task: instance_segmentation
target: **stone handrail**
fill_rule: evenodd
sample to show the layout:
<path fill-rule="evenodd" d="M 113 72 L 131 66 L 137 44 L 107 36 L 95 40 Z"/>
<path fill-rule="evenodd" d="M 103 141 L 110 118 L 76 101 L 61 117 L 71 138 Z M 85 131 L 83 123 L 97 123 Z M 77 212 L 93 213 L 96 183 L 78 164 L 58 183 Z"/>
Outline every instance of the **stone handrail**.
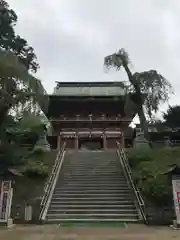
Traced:
<path fill-rule="evenodd" d="M 44 190 L 44 195 L 41 202 L 41 207 L 39 219 L 40 220 L 44 221 L 48 210 L 51 198 L 55 187 L 60 170 L 64 159 L 65 149 L 65 144 L 66 146 L 65 142 L 62 147 L 59 151 L 56 158 L 52 171 L 52 172 L 49 179 L 46 184 Z"/>
<path fill-rule="evenodd" d="M 128 182 L 132 189 L 138 206 L 137 207 L 139 208 L 141 217 L 145 224 L 146 223 L 147 225 L 147 220 L 145 212 L 145 205 L 142 197 L 139 190 L 136 187 L 132 178 L 132 175 L 131 170 L 129 166 L 128 160 L 126 154 L 121 146 L 119 142 L 117 142 L 117 152 L 120 159 L 120 162 L 123 168 L 124 173 L 128 181 Z"/>

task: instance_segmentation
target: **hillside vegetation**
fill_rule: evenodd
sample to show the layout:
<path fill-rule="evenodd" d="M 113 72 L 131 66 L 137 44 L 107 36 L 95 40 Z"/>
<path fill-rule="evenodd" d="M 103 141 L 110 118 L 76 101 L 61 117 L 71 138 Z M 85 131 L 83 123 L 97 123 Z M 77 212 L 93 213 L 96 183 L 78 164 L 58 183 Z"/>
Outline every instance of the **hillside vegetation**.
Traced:
<path fill-rule="evenodd" d="M 166 173 L 167 173 L 170 168 L 174 165 L 180 165 L 180 147 L 174 148 L 166 148 L 147 150 L 138 150 L 132 149 L 128 150 L 129 163 L 131 167 L 133 177 L 135 182 L 141 191 L 145 199 L 148 199 L 148 201 L 157 206 L 162 206 L 160 207 L 166 206 L 172 204 L 172 189 L 171 180 Z"/>

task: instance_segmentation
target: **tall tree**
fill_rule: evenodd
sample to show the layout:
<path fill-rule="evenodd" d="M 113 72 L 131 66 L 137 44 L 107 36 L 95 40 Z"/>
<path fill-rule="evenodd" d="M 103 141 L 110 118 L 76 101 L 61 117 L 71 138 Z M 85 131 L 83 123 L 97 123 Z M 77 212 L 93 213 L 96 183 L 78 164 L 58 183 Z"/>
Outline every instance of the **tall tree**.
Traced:
<path fill-rule="evenodd" d="M 1 28 L 0 35 L 0 48 L 5 50 L 10 51 L 17 56 L 26 68 L 31 71 L 36 72 L 39 66 L 37 62 L 37 58 L 33 48 L 32 47 L 28 45 L 28 43 L 25 39 L 20 36 L 16 34 L 14 29 L 16 25 L 18 18 L 15 12 L 10 8 L 8 3 L 4 0 L 0 0 L 0 30 Z"/>
<path fill-rule="evenodd" d="M 10 110 L 15 106 L 24 105 L 27 101 L 31 101 L 34 105 L 38 103 L 43 104 L 44 108 L 44 96 L 46 93 L 41 83 L 41 81 L 32 76 L 29 72 L 36 72 L 39 66 L 37 62 L 36 56 L 32 47 L 28 45 L 27 41 L 16 34 L 14 28 L 17 22 L 17 16 L 15 12 L 11 9 L 6 1 L 0 0 L 0 97 L 0 128 Z"/>
<path fill-rule="evenodd" d="M 131 92 L 133 92 L 135 97 L 131 100 L 136 104 L 137 110 L 141 125 L 144 131 L 144 135 L 147 140 L 149 140 L 148 125 L 145 113 L 151 118 L 153 114 L 153 112 L 157 112 L 161 103 L 167 102 L 169 98 L 169 95 L 172 91 L 172 87 L 170 83 L 160 74 L 156 70 L 152 70 L 141 72 L 137 72 L 133 73 L 130 69 L 129 65 L 130 63 L 130 59 L 128 53 L 124 49 L 120 49 L 118 52 L 108 56 L 104 60 L 104 65 L 108 68 L 112 67 L 119 71 L 123 67 L 128 77 L 128 82 L 127 86 Z"/>
<path fill-rule="evenodd" d="M 166 111 L 168 112 L 163 113 L 164 125 L 165 125 L 171 128 L 179 128 L 180 126 L 180 106 L 178 105 L 174 106 L 169 106 L 168 110 Z"/>
<path fill-rule="evenodd" d="M 0 128 L 8 114 L 10 109 L 11 109 L 20 103 L 23 106 L 27 101 L 32 100 L 37 103 L 41 106 L 43 110 L 46 110 L 48 99 L 45 91 L 41 83 L 41 81 L 32 76 L 27 70 L 25 66 L 21 62 L 20 64 L 19 58 L 6 51 L 0 50 L 0 97 L 1 95 L 0 102 Z"/>

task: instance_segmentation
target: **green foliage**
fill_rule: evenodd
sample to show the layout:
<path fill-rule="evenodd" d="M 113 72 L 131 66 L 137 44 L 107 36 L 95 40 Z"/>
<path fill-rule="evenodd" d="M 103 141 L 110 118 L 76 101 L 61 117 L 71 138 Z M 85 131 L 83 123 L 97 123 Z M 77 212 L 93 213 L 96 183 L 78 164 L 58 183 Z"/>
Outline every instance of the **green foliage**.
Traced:
<path fill-rule="evenodd" d="M 16 13 L 10 8 L 8 3 L 5 1 L 1 0 L 0 5 L 0 30 L 1 28 L 0 35 L 0 48 L 4 49 L 5 50 L 10 51 L 16 55 L 19 59 L 22 64 L 29 70 L 29 69 L 34 72 L 36 72 L 39 66 L 36 60 L 36 56 L 32 47 L 28 45 L 27 41 L 15 33 L 15 28 L 18 18 Z"/>
<path fill-rule="evenodd" d="M 27 151 L 25 149 L 21 149 L 17 144 L 14 143 L 4 142 L 0 144 L 0 174 L 4 175 L 5 174 L 7 173 L 10 168 L 14 168 L 15 167 L 16 169 L 20 166 L 24 164 L 25 156 L 27 155 Z"/>
<path fill-rule="evenodd" d="M 118 52 L 105 57 L 104 61 L 104 65 L 108 68 L 114 68 L 118 71 L 122 69 L 126 72 L 128 78 L 127 85 L 127 94 L 132 94 L 131 98 L 127 97 L 126 100 L 135 102 L 134 104 L 130 103 L 131 104 L 125 104 L 125 111 L 127 115 L 128 113 L 127 109 L 128 109 L 127 105 L 133 106 L 133 111 L 138 113 L 141 126 L 144 132 L 144 136 L 149 143 L 150 148 L 151 146 L 147 121 L 145 113 L 152 119 L 154 113 L 156 113 L 159 109 L 160 105 L 168 101 L 170 93 L 172 93 L 172 87 L 170 83 L 160 74 L 156 70 L 152 70 L 141 72 L 137 72 L 133 73 L 130 69 L 130 59 L 128 53 L 124 49 L 120 49 Z"/>
<path fill-rule="evenodd" d="M 144 102 L 143 106 L 144 105 L 146 112 L 149 116 L 151 119 L 153 112 L 157 112 L 159 109 L 160 104 L 162 104 L 168 101 L 169 100 L 169 96 L 172 92 L 172 87 L 170 83 L 159 73 L 155 70 L 151 70 L 147 71 L 139 72 L 132 73 L 129 68 L 130 62 L 130 58 L 128 54 L 124 49 L 120 49 L 118 52 L 108 56 L 104 58 L 104 64 L 107 68 L 111 68 L 112 67 L 119 71 L 123 67 L 125 71 L 126 72 L 128 77 L 128 81 L 127 86 L 129 90 L 128 92 L 132 92 L 136 94 L 136 104 L 140 105 Z M 146 95 L 145 102 L 144 99 L 144 93 Z"/>
<path fill-rule="evenodd" d="M 46 111 L 47 109 L 48 100 L 46 92 L 40 80 L 35 78 L 30 72 L 36 72 L 39 67 L 37 63 L 36 56 L 32 47 L 28 45 L 27 41 L 15 33 L 15 28 L 17 21 L 17 15 L 9 6 L 7 2 L 2 0 L 0 3 L 0 79 L 0 138 L 1 141 L 0 146 L 0 174 L 6 174 L 10 168 L 19 169 L 19 171 L 28 172 L 33 172 L 42 176 L 46 174 L 47 170 L 44 163 L 45 153 L 41 154 L 33 153 L 28 149 L 21 146 L 25 133 L 30 136 L 35 135 L 40 136 L 44 130 L 44 126 L 37 115 L 41 110 Z M 25 111 L 28 112 L 28 116 L 23 115 Z M 38 161 L 36 154 L 39 156 Z M 15 116 L 11 116 L 12 112 Z M 16 133 L 17 137 L 13 137 Z"/>
<path fill-rule="evenodd" d="M 28 164 L 25 168 L 23 172 L 24 174 L 25 175 L 32 178 L 33 177 L 37 177 L 46 178 L 48 176 L 49 172 L 47 166 L 44 165 L 43 161 L 35 161 L 32 159 L 31 159 Z"/>
<path fill-rule="evenodd" d="M 42 121 L 41 116 L 36 116 L 32 114 L 27 114 L 29 115 L 25 115 L 19 122 L 19 127 L 22 129 L 26 129 L 30 132 L 36 133 L 36 134 L 40 136 L 41 135 L 45 132 L 45 127 L 43 122 Z"/>
<path fill-rule="evenodd" d="M 172 93 L 172 87 L 170 83 L 160 74 L 155 70 L 150 70 L 145 72 L 137 73 L 139 72 L 134 73 L 134 79 L 135 77 L 137 83 L 139 84 L 141 91 L 142 94 L 146 94 L 146 97 L 144 102 L 144 106 L 148 115 L 151 120 L 153 112 L 155 112 L 155 113 L 159 110 L 159 106 L 164 103 L 168 102 L 170 94 Z"/>
<path fill-rule="evenodd" d="M 33 152 L 30 156 L 26 165 L 25 166 L 23 171 L 25 175 L 26 175 L 29 177 L 39 177 L 43 178 L 47 177 L 50 171 L 51 167 L 50 167 L 52 163 L 50 159 L 50 153 L 45 152 L 42 150 L 38 149 L 37 151 L 33 151 Z"/>
<path fill-rule="evenodd" d="M 35 106 L 39 104 L 43 111 L 47 111 L 48 98 L 45 90 L 42 85 L 40 80 L 35 78 L 35 77 L 28 73 L 28 71 L 24 65 L 19 61 L 18 57 L 6 51 L 0 50 L 0 93 L 1 97 L 0 102 L 0 126 L 5 119 L 10 109 L 17 107 L 17 108 L 22 109 L 26 108 L 27 103 L 30 102 L 30 106 Z M 29 109 L 29 113 L 30 111 L 32 109 Z"/>
<path fill-rule="evenodd" d="M 164 124 L 169 127 L 173 128 L 180 127 L 180 106 L 178 105 L 174 106 L 169 106 L 169 107 L 166 113 L 163 114 Z"/>
<path fill-rule="evenodd" d="M 141 163 L 142 162 L 147 161 L 151 161 L 152 159 L 152 150 L 150 149 L 141 149 L 143 150 L 137 149 L 132 149 L 134 148 L 130 149 L 129 148 L 128 155 L 129 163 L 131 167 L 135 167 Z"/>
<path fill-rule="evenodd" d="M 172 202 L 172 189 L 169 181 L 167 176 L 161 175 L 157 175 L 159 176 L 153 176 L 146 179 L 143 183 L 139 184 L 141 187 L 142 192 L 146 195 L 146 199 L 148 199 L 158 206 L 163 206 L 170 205 Z"/>
<path fill-rule="evenodd" d="M 19 121 L 15 121 L 12 116 L 8 116 L 7 121 L 8 122 L 4 122 L 4 128 L 8 131 L 4 131 L 1 135 L 0 154 L 0 175 L 6 175 L 9 171 L 9 169 L 13 169 L 25 175 L 32 176 L 46 177 L 51 166 L 52 162 L 49 165 L 48 163 L 50 155 L 43 149 L 34 149 L 34 145 L 39 138 L 44 132 L 44 125 L 38 117 L 31 116 L 31 117 L 23 119 Z M 26 136 L 26 138 L 30 139 L 29 144 L 26 148 L 23 144 Z"/>
<path fill-rule="evenodd" d="M 0 76 L 0 97 L 1 95 L 0 104 L 0 127 L 1 127 L 7 116 L 10 110 L 27 109 L 27 105 L 36 108 L 38 103 L 44 112 L 47 108 L 48 98 L 45 96 L 46 92 L 42 85 L 40 80 L 37 79 L 28 72 L 36 72 L 39 67 L 36 60 L 36 56 L 32 47 L 28 45 L 27 41 L 15 33 L 15 28 L 17 21 L 17 16 L 15 12 L 11 9 L 6 1 L 1 1 L 0 14 Z"/>
<path fill-rule="evenodd" d="M 171 166 L 175 164 L 180 165 L 180 148 L 163 148 L 161 149 L 156 149 L 151 150 L 148 154 L 143 152 L 141 153 L 131 150 L 127 152 L 130 157 L 130 162 L 134 181 L 141 190 L 146 199 L 156 205 L 164 206 L 172 203 L 172 192 L 171 181 L 165 173 L 168 171 Z"/>

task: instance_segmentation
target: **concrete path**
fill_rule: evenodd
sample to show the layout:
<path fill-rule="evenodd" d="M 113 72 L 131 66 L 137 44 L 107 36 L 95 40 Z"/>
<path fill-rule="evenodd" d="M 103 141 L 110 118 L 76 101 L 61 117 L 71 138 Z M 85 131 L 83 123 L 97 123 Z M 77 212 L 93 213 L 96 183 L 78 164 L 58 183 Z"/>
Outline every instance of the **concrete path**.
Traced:
<path fill-rule="evenodd" d="M 170 228 L 158 227 L 147 227 L 143 225 L 129 225 L 127 229 L 121 229 L 113 228 L 109 229 L 100 228 L 102 229 L 84 228 L 75 229 L 71 228 L 59 228 L 54 225 L 46 225 L 44 226 L 16 226 L 11 229 L 7 230 L 0 229 L 0 239 L 13 240 L 72 240 L 117 240 L 115 239 L 124 240 L 172 240 L 170 239 L 176 240 L 180 240 L 180 231 L 172 230 Z"/>

